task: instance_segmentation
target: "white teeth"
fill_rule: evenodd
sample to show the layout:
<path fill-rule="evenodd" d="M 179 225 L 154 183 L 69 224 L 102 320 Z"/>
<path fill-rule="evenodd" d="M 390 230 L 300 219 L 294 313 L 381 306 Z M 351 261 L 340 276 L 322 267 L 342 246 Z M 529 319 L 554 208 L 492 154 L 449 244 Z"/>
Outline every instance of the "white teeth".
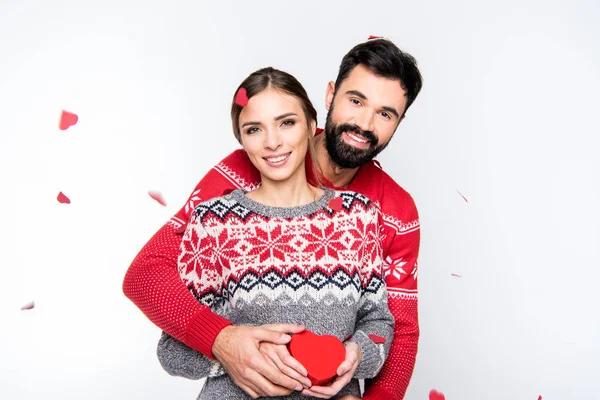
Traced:
<path fill-rule="evenodd" d="M 361 138 L 357 136 L 352 134 L 352 133 L 347 132 L 348 135 L 353 139 L 361 143 L 365 143 L 365 144 L 369 142 L 368 140 L 362 139 Z"/>
<path fill-rule="evenodd" d="M 275 163 L 280 162 L 286 159 L 289 155 L 289 154 L 274 158 L 267 158 L 268 161 L 271 162 Z"/>

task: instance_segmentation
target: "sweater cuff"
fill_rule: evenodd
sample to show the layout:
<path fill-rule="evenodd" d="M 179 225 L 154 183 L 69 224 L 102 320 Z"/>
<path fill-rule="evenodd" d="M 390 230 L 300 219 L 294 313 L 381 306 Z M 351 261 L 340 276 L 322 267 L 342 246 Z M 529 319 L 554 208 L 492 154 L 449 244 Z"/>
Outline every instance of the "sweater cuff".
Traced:
<path fill-rule="evenodd" d="M 382 357 L 378 347 L 364 332 L 359 330 L 353 336 L 348 342 L 354 342 L 360 347 L 362 354 L 362 358 L 354 374 L 354 378 L 359 379 L 371 379 L 378 373 L 383 363 Z"/>
<path fill-rule="evenodd" d="M 362 400 L 393 400 L 394 398 L 388 391 L 383 388 L 379 386 L 371 386 L 366 390 L 364 396 L 363 394 Z"/>
<path fill-rule="evenodd" d="M 223 328 L 232 325 L 230 321 L 213 312 L 208 307 L 195 314 L 188 326 L 186 337 L 186 344 L 213 360 L 216 359 L 212 353 L 212 347 L 216 338 Z"/>

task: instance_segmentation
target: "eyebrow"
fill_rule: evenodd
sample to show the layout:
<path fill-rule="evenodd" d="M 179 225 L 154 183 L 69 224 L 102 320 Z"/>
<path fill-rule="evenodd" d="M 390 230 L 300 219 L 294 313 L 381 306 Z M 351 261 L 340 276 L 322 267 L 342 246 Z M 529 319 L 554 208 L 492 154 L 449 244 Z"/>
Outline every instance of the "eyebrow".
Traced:
<path fill-rule="evenodd" d="M 361 92 L 356 90 L 349 90 L 344 94 L 349 95 L 353 95 L 365 101 L 369 99 Z M 382 109 L 391 113 L 398 119 L 400 116 L 398 112 L 393 107 L 389 106 L 383 106 Z"/>
<path fill-rule="evenodd" d="M 278 121 L 291 116 L 297 116 L 297 114 L 292 112 L 290 112 L 278 116 L 273 119 L 276 121 Z M 243 128 L 249 125 L 260 125 L 260 122 L 256 121 L 250 121 L 245 123 L 240 127 Z"/>

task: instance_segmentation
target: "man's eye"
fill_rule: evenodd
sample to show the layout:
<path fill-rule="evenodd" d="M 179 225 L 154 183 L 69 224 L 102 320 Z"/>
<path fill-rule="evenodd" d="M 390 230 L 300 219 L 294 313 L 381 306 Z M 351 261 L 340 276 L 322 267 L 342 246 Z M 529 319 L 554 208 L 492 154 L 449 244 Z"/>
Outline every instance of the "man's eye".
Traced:
<path fill-rule="evenodd" d="M 361 103 L 359 100 L 355 99 L 352 99 L 350 100 L 353 104 L 358 105 L 362 104 Z"/>
<path fill-rule="evenodd" d="M 391 119 L 391 115 L 390 114 L 386 112 L 382 112 L 381 114 L 384 118 L 389 119 Z"/>

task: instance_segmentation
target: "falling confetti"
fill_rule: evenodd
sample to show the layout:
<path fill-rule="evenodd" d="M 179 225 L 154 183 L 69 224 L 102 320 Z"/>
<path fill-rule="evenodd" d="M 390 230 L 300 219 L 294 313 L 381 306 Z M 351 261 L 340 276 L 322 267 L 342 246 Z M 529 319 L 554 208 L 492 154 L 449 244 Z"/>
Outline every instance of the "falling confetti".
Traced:
<path fill-rule="evenodd" d="M 380 39 L 384 37 L 382 36 L 378 36 L 370 35 L 368 39 L 369 40 L 376 39 Z"/>
<path fill-rule="evenodd" d="M 70 204 L 71 202 L 71 200 L 65 195 L 61 192 L 60 191 L 57 197 L 58 202 L 64 204 Z"/>
<path fill-rule="evenodd" d="M 451 272 L 451 276 L 458 277 L 458 278 L 462 278 L 462 276 L 458 274 L 452 273 Z"/>
<path fill-rule="evenodd" d="M 30 310 L 34 308 L 35 306 L 35 305 L 34 301 L 32 301 L 26 304 L 21 307 L 21 310 Z"/>
<path fill-rule="evenodd" d="M 78 117 L 76 114 L 69 112 L 63 110 L 60 118 L 59 125 L 59 129 L 61 130 L 65 130 L 74 125 L 78 122 Z"/>
<path fill-rule="evenodd" d="M 432 389 L 429 393 L 429 400 L 445 400 L 445 398 L 444 394 L 441 393 L 434 389 Z"/>
<path fill-rule="evenodd" d="M 466 197 L 459 191 L 457 190 L 458 193 L 465 201 L 466 202 L 468 203 L 468 201 Z"/>
<path fill-rule="evenodd" d="M 329 208 L 330 208 L 335 211 L 340 211 L 342 208 L 342 198 L 340 197 L 336 197 L 330 200 L 329 200 L 328 204 Z"/>
<path fill-rule="evenodd" d="M 149 196 L 163 206 L 166 206 L 167 204 L 161 192 L 157 191 L 148 191 Z"/>
<path fill-rule="evenodd" d="M 542 396 L 540 395 L 538 398 L 538 400 L 542 400 Z"/>
<path fill-rule="evenodd" d="M 236 95 L 235 102 L 238 106 L 244 107 L 247 105 L 248 101 L 247 93 L 245 88 L 240 88 L 237 93 Z"/>

